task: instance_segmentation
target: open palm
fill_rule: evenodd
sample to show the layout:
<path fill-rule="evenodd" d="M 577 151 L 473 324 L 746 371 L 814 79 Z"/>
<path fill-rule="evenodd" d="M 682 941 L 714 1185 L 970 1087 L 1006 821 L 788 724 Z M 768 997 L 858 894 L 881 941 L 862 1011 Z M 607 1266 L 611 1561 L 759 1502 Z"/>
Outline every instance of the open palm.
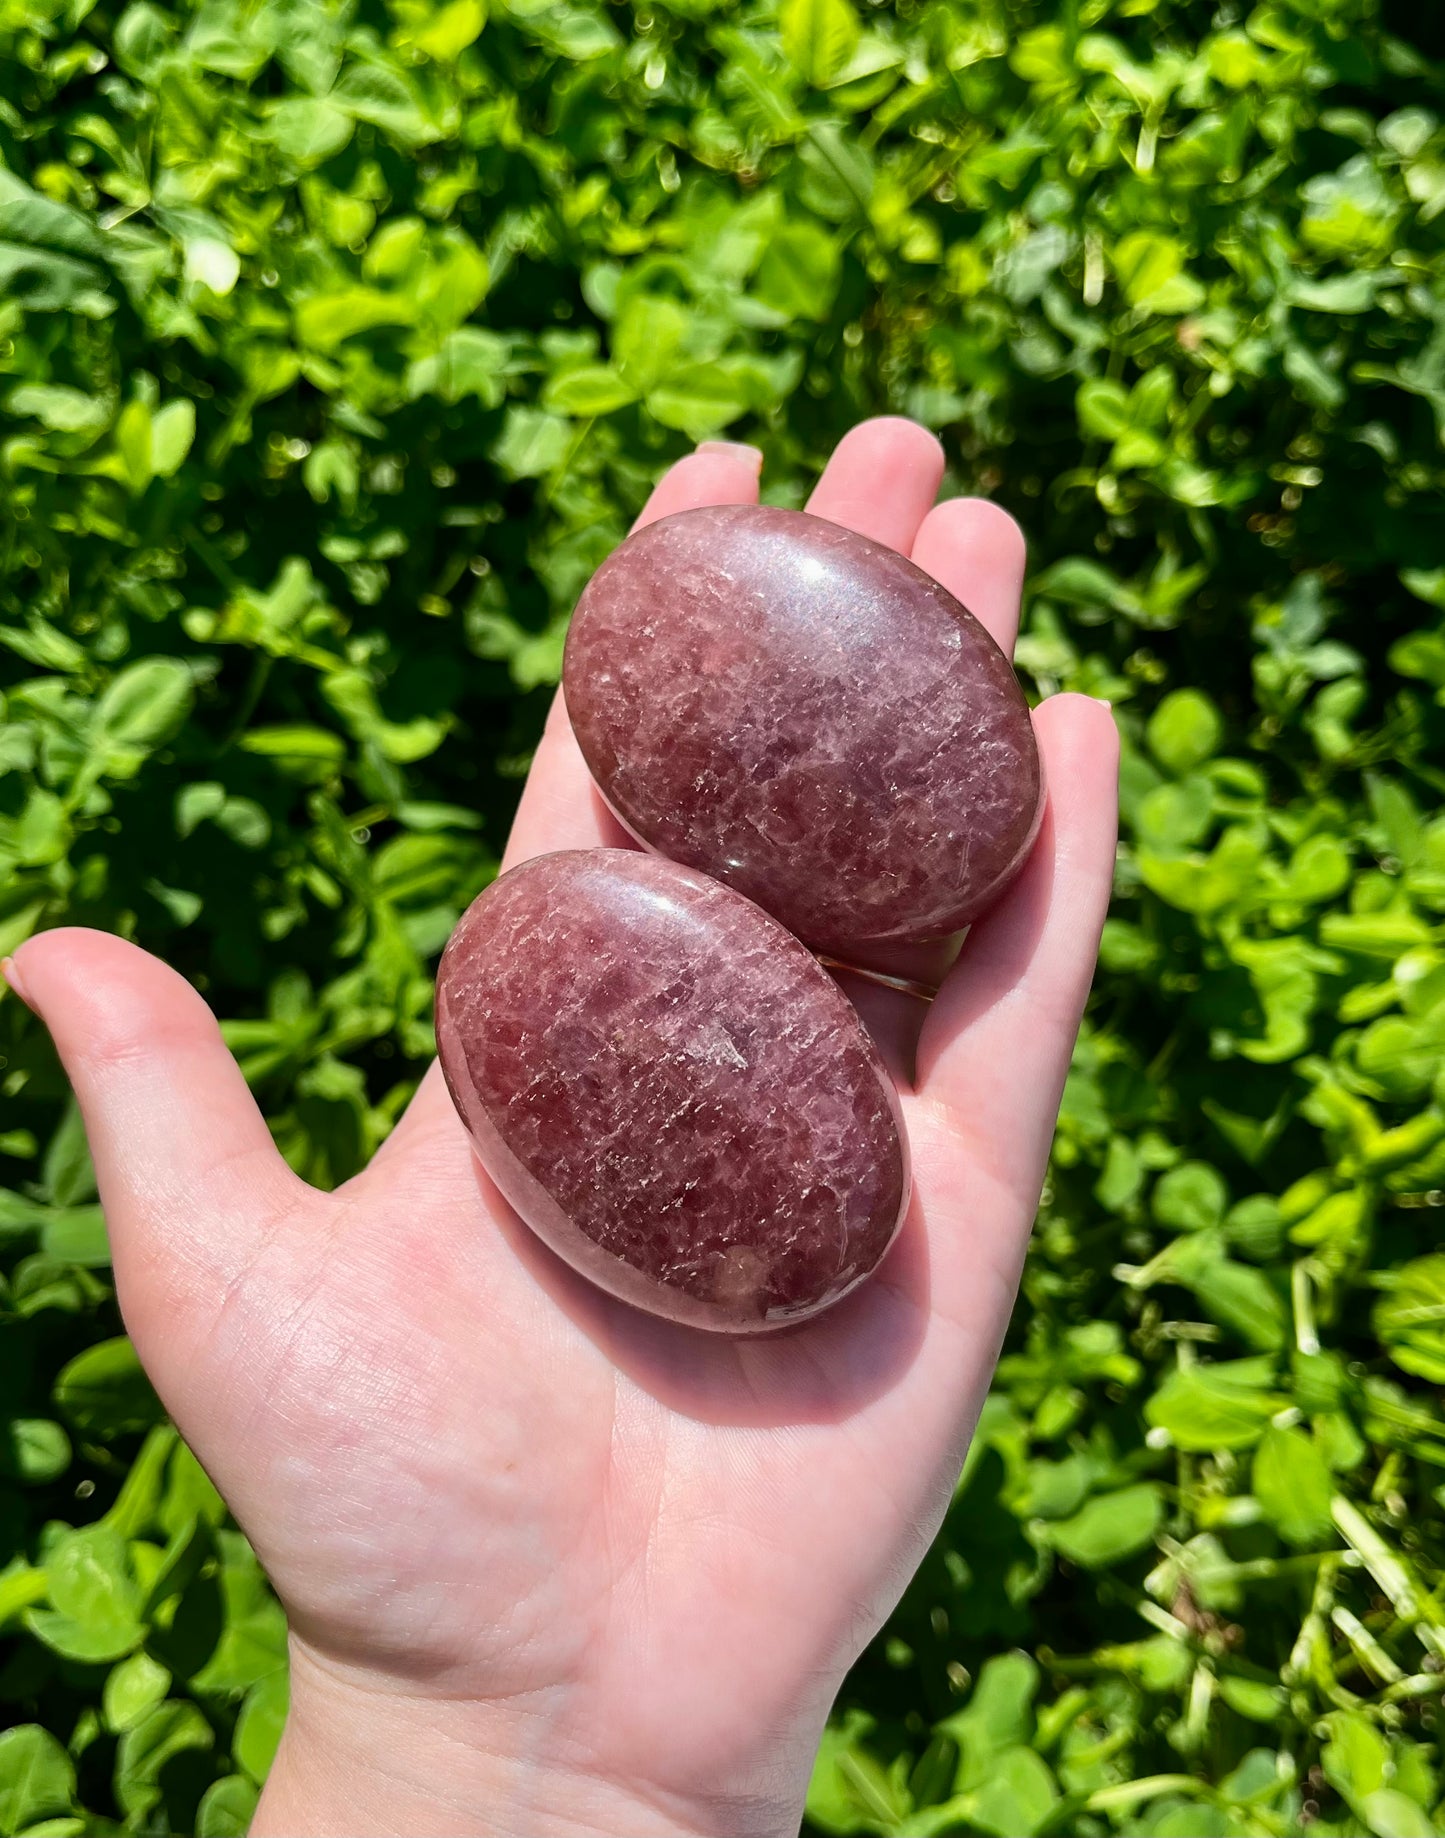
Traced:
<path fill-rule="evenodd" d="M 487 1829 L 479 1787 L 533 1808 L 525 1829 L 782 1831 L 796 1822 L 813 1744 L 844 1671 L 896 1601 L 941 1520 L 1012 1304 L 1110 885 L 1115 825 L 1115 736 L 1108 711 L 1082 697 L 1057 697 L 1036 715 L 1050 808 L 1030 867 L 970 937 L 934 1001 L 844 977 L 901 1085 L 914 1160 L 916 1197 L 900 1240 L 876 1277 L 818 1322 L 778 1335 L 731 1341 L 646 1318 L 586 1287 L 523 1230 L 476 1165 L 435 1067 L 373 1166 L 334 1195 L 312 1191 L 287 1170 L 203 1001 L 175 972 L 119 939 L 70 929 L 37 936 L 16 955 L 15 983 L 50 1026 L 82 1104 L 107 1213 L 125 1321 L 164 1400 L 252 1539 L 288 1610 L 293 1636 L 293 1720 L 256 1830 L 402 1830 L 389 1789 L 431 1778 L 427 1831 Z M 933 504 L 942 468 L 936 442 L 910 423 L 865 423 L 839 445 L 809 508 L 909 553 L 1011 646 L 1023 568 L 1023 539 L 1006 515 L 977 500 Z M 595 796 L 560 705 L 538 751 L 507 853 L 509 864 L 547 850 L 627 843 Z M 644 516 L 757 496 L 756 465 L 747 450 L 716 446 L 674 466 Z M 306 1776 L 316 1759 L 350 1781 L 350 1816 L 328 1824 Z M 881 967 L 927 975 L 923 959 Z"/>

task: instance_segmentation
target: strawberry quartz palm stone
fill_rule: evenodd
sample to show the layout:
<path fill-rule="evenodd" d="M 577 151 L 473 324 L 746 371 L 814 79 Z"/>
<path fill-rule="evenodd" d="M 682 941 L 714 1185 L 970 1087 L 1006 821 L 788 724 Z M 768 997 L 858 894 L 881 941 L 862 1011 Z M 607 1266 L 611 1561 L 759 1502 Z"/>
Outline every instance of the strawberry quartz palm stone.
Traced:
<path fill-rule="evenodd" d="M 444 1077 L 486 1171 L 527 1225 L 570 1265 L 614 1296 L 675 1321 L 724 1332 L 757 1332 L 807 1318 L 838 1300 L 874 1269 L 893 1240 L 908 1199 L 908 1156 L 895 1091 L 852 1007 L 812 955 L 754 903 L 696 872 L 638 851 L 604 849 L 543 855 L 503 875 L 470 906 L 448 944 L 437 981 L 437 1037 Z"/>
<path fill-rule="evenodd" d="M 874 943 L 923 942 L 953 933 L 982 913 L 1020 871 L 1037 832 L 1042 800 L 1040 765 L 1027 705 L 1009 662 L 983 627 L 949 592 L 901 555 L 850 530 L 806 514 L 751 504 L 682 511 L 638 530 L 603 564 L 582 595 L 568 637 L 564 678 L 566 703 L 581 751 L 604 798 L 625 827 L 649 848 L 724 881 L 766 908 L 808 945 L 844 958 Z"/>

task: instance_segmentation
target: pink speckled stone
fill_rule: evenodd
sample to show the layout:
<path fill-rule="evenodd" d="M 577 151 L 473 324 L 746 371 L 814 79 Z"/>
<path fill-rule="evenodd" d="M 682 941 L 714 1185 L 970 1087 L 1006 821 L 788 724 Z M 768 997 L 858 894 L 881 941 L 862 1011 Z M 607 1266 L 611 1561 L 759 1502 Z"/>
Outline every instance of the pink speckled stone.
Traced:
<path fill-rule="evenodd" d="M 986 910 L 1020 870 L 1036 835 L 1042 804 L 1040 764 L 1027 705 L 1010 663 L 982 626 L 950 593 L 896 552 L 823 519 L 775 508 L 728 505 L 681 512 L 635 532 L 598 570 L 575 609 L 563 674 L 568 711 L 586 762 L 612 811 L 644 845 L 726 882 L 762 905 L 809 945 L 845 957 L 874 942 L 925 942 L 954 932 Z"/>
<path fill-rule="evenodd" d="M 613 1295 L 675 1321 L 727 1332 L 752 1332 L 803 1319 L 835 1302 L 876 1267 L 894 1237 L 908 1199 L 908 1154 L 894 1089 L 852 1007 L 807 951 L 749 900 L 693 871 L 636 851 L 597 849 L 540 856 L 502 876 L 471 905 L 449 942 L 438 974 L 437 1031 L 441 1065 L 454 1101 L 490 1176 L 525 1222 L 573 1267 Z"/>

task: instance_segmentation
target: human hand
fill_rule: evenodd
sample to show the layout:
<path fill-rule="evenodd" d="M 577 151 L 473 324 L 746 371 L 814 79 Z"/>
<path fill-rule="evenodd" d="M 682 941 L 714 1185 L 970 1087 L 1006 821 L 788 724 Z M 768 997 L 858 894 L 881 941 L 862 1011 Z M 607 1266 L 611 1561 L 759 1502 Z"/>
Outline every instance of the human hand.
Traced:
<path fill-rule="evenodd" d="M 288 1611 L 292 1645 L 292 1712 L 254 1833 L 781 1833 L 797 1826 L 816 1740 L 844 1672 L 885 1618 L 925 1551 L 947 1505 L 1012 1305 L 1111 883 L 1117 746 L 1109 712 L 1086 698 L 1060 695 L 1036 714 L 1050 802 L 1037 847 L 1020 881 L 972 932 L 933 1003 L 844 977 L 902 1090 L 916 1186 L 904 1233 L 877 1274 L 826 1316 L 792 1332 L 732 1341 L 648 1318 L 591 1289 L 531 1239 L 485 1179 L 434 1067 L 372 1167 L 332 1195 L 312 1191 L 285 1167 L 202 998 L 164 964 L 114 937 L 75 929 L 40 934 L 17 952 L 12 981 L 50 1028 L 80 1101 L 95 1161 L 126 1324 L 163 1400 L 251 1538 Z M 930 435 L 887 419 L 854 429 L 831 459 L 809 508 L 909 553 L 1012 646 L 1023 570 L 1023 540 L 1007 515 L 977 500 L 933 505 L 943 461 Z M 593 791 L 559 703 L 529 776 L 506 858 L 626 841 Z M 643 516 L 757 496 L 756 455 L 709 445 L 670 470 Z M 926 976 L 927 953 L 875 967 Z"/>

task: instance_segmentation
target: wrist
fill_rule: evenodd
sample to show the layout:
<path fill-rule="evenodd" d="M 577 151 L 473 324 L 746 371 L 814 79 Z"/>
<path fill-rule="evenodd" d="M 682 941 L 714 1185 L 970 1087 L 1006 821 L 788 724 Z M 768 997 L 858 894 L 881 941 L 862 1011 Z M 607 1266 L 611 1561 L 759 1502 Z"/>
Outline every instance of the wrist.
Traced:
<path fill-rule="evenodd" d="M 556 1704 L 501 1705 L 432 1697 L 410 1683 L 332 1667 L 293 1642 L 291 1706 L 281 1744 L 250 1830 L 252 1838 L 514 1838 L 551 1838 L 780 1838 L 799 1829 L 806 1779 L 777 1796 L 744 1791 L 691 1795 L 639 1780 L 614 1778 L 591 1756 L 573 1752 Z"/>

